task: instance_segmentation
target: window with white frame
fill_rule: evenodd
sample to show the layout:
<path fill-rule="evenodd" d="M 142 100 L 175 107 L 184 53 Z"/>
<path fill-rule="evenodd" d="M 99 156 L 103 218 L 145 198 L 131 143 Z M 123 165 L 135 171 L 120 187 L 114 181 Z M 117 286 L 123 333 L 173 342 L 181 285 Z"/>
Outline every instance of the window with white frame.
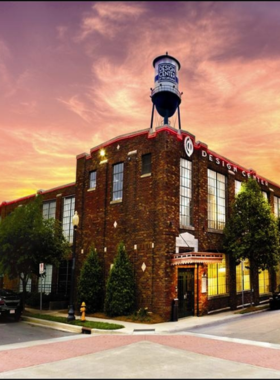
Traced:
<path fill-rule="evenodd" d="M 89 181 L 89 188 L 91 189 L 95 189 L 96 187 L 96 171 L 92 171 L 90 172 Z"/>
<path fill-rule="evenodd" d="M 274 214 L 276 218 L 279 218 L 280 216 L 280 198 L 275 196 L 274 197 Z"/>
<path fill-rule="evenodd" d="M 265 200 L 268 201 L 268 196 L 267 192 L 263 191 L 262 192 L 262 193 L 264 197 Z"/>
<path fill-rule="evenodd" d="M 64 198 L 63 207 L 63 213 L 62 222 L 63 232 L 66 239 L 71 243 L 73 242 L 73 230 L 72 219 L 74 215 L 75 203 L 75 197 L 71 196 L 73 197 L 70 197 Z"/>
<path fill-rule="evenodd" d="M 208 228 L 220 230 L 223 230 L 225 226 L 226 212 L 226 201 L 225 197 L 226 189 L 226 177 L 223 175 L 212 170 L 208 169 Z"/>
<path fill-rule="evenodd" d="M 235 195 L 236 197 L 239 193 L 241 189 L 242 183 L 241 181 L 235 180 Z"/>
<path fill-rule="evenodd" d="M 54 218 L 55 220 L 56 206 L 56 202 L 54 199 L 53 201 L 49 201 L 43 202 L 43 218 L 46 219 Z"/>
<path fill-rule="evenodd" d="M 236 290 L 237 292 L 241 292 L 243 290 L 248 291 L 246 290 L 250 290 L 250 276 L 249 259 L 246 259 L 238 265 L 236 267 Z"/>
<path fill-rule="evenodd" d="M 122 200 L 123 192 L 123 180 L 124 164 L 122 163 L 118 163 L 113 166 L 113 183 L 112 200 L 115 201 L 120 201 Z"/>
<path fill-rule="evenodd" d="M 56 200 L 51 200 L 53 201 L 49 201 L 43 202 L 43 217 L 44 219 L 48 219 L 52 218 L 55 219 L 56 209 Z M 47 266 L 49 267 L 48 271 L 52 273 L 52 265 Z M 49 283 L 51 285 L 49 285 L 51 288 L 52 279 L 50 276 Z"/>
<path fill-rule="evenodd" d="M 182 158 L 180 160 L 180 226 L 191 226 L 191 213 L 192 191 L 192 162 Z"/>
<path fill-rule="evenodd" d="M 26 290 L 27 292 L 31 292 L 31 288 L 32 282 L 31 278 L 29 278 L 26 285 Z M 19 288 L 19 292 L 23 292 L 23 286 L 21 278 L 20 277 Z"/>
<path fill-rule="evenodd" d="M 214 264 L 209 264 L 208 267 L 208 296 L 214 296 L 227 293 L 227 275 L 226 262 L 226 258 L 225 254 L 223 254 L 223 258 L 221 263 Z"/>

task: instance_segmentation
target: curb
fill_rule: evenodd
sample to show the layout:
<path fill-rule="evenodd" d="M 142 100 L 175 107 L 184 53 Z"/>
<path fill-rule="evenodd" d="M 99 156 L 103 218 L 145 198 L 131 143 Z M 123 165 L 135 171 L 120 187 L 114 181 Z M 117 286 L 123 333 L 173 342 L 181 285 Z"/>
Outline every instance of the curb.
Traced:
<path fill-rule="evenodd" d="M 22 315 L 21 320 L 24 322 L 29 324 L 38 326 L 43 327 L 50 328 L 63 331 L 74 333 L 87 334 L 124 334 L 127 332 L 123 331 L 118 331 L 123 329 L 120 329 L 110 330 L 96 329 L 92 329 L 82 326 L 71 325 L 69 324 L 58 322 L 46 320 L 38 318 L 23 316 Z"/>
<path fill-rule="evenodd" d="M 22 321 L 26 322 L 26 323 L 38 326 L 50 328 L 58 330 L 70 332 L 75 333 L 82 333 L 82 326 L 68 325 L 68 324 L 52 321 L 45 320 L 37 318 L 22 316 Z"/>

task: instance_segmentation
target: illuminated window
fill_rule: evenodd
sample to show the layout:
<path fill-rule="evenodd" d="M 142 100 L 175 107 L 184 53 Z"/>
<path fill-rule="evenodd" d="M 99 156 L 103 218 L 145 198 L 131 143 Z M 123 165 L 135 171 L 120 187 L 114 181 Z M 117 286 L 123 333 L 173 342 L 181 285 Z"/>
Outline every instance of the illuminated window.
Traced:
<path fill-rule="evenodd" d="M 64 198 L 63 211 L 63 216 L 62 220 L 63 232 L 66 239 L 71 243 L 73 242 L 73 230 L 72 219 L 74 215 L 75 201 L 75 197 L 66 197 L 68 198 Z"/>
<path fill-rule="evenodd" d="M 269 293 L 269 274 L 268 270 L 264 270 L 259 273 L 259 294 L 262 294 Z"/>
<path fill-rule="evenodd" d="M 280 264 L 277 265 L 276 276 L 276 285 L 275 289 L 272 290 L 279 292 L 280 292 Z"/>
<path fill-rule="evenodd" d="M 118 200 L 122 200 L 123 192 L 123 176 L 124 164 L 122 163 L 118 163 L 113 166 L 113 184 L 112 199 L 113 201 Z"/>
<path fill-rule="evenodd" d="M 249 261 L 250 260 L 246 259 L 237 266 L 236 267 L 236 290 L 237 292 L 241 292 L 243 290 L 250 290 L 250 274 Z"/>
<path fill-rule="evenodd" d="M 91 189 L 95 189 L 96 187 L 96 171 L 91 171 L 89 174 L 89 188 Z"/>
<path fill-rule="evenodd" d="M 236 197 L 238 193 L 239 193 L 241 189 L 242 183 L 241 181 L 235 180 L 235 195 Z"/>
<path fill-rule="evenodd" d="M 214 229 L 223 230 L 225 226 L 225 221 L 226 205 L 225 194 L 226 180 L 225 176 L 209 169 L 208 170 L 208 228 Z"/>
<path fill-rule="evenodd" d="M 142 175 L 146 174 L 150 174 L 151 172 L 151 155 L 150 153 L 148 154 L 142 155 L 142 169 L 141 173 Z"/>
<path fill-rule="evenodd" d="M 274 213 L 275 217 L 279 218 L 280 216 L 280 198 L 275 196 L 274 197 Z"/>
<path fill-rule="evenodd" d="M 191 225 L 191 211 L 192 189 L 192 162 L 181 158 L 180 163 L 180 225 L 187 226 Z"/>
<path fill-rule="evenodd" d="M 56 206 L 56 201 L 54 200 L 55 201 L 44 202 L 43 205 L 43 218 L 46 219 L 54 218 L 55 220 Z"/>
<path fill-rule="evenodd" d="M 217 295 L 226 294 L 227 292 L 227 280 L 226 259 L 224 253 L 222 263 L 216 264 L 209 264 L 208 267 L 208 296 L 213 296 Z"/>

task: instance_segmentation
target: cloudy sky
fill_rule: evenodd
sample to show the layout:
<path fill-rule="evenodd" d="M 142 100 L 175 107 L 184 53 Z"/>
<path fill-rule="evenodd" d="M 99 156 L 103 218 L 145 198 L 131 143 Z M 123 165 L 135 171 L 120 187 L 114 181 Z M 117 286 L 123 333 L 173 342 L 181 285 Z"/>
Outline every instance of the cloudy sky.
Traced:
<path fill-rule="evenodd" d="M 183 94 L 180 110 L 182 128 L 195 135 L 196 139 L 208 144 L 208 148 L 248 169 L 252 168 L 261 176 L 280 184 L 280 2 L 261 1 L 239 2 L 144 1 L 122 2 L 77 1 L 23 2 L 2 1 L 0 5 L 0 149 L 0 202 L 14 199 L 75 181 L 76 156 L 123 133 L 149 128 L 152 108 L 150 92 L 154 79 L 153 59 L 167 52 L 181 62 L 179 89 Z"/>

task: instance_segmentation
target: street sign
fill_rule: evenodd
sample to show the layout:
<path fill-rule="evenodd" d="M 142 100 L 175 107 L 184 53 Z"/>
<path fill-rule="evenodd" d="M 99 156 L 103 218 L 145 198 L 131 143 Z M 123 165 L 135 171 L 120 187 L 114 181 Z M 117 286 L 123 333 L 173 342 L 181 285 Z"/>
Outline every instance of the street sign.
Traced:
<path fill-rule="evenodd" d="M 40 263 L 39 266 L 39 274 L 43 274 L 45 272 L 45 268 L 44 263 Z"/>

